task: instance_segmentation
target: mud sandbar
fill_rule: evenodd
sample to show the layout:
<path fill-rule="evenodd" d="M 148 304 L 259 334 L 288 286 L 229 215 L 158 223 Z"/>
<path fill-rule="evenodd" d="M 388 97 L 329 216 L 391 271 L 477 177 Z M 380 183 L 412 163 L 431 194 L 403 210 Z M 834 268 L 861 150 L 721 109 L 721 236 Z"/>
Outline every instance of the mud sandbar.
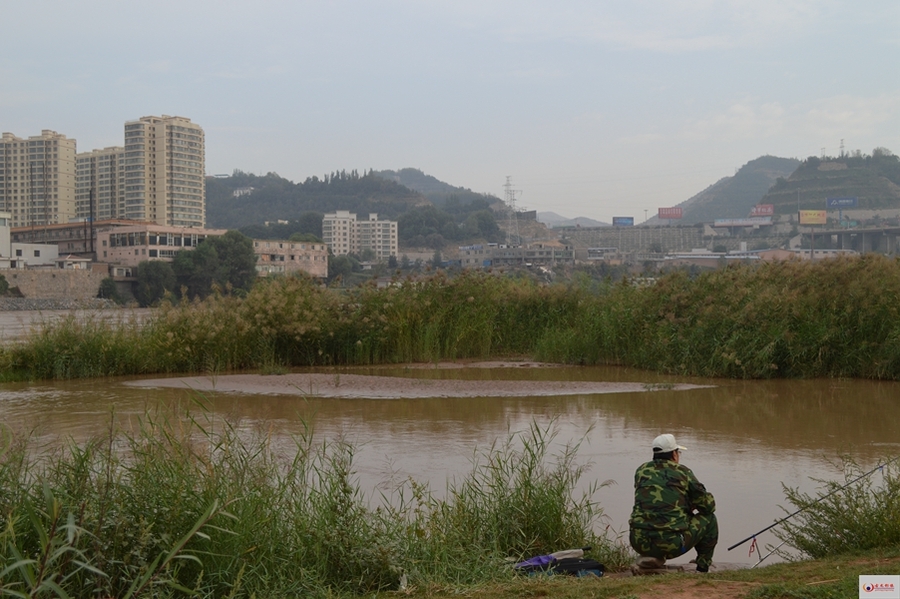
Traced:
<path fill-rule="evenodd" d="M 684 390 L 704 387 L 690 384 L 654 385 L 637 382 L 547 381 L 466 380 L 428 379 L 336 373 L 291 373 L 283 375 L 244 374 L 150 379 L 126 382 L 129 386 L 178 388 L 229 393 L 289 395 L 337 398 L 369 398 L 376 399 L 409 398 L 494 397 L 519 397 L 575 395 L 609 393 L 645 392 L 659 390 Z M 486 367 L 498 367 L 500 363 L 495 362 Z M 521 363 L 507 363 L 511 366 L 521 367 Z"/>

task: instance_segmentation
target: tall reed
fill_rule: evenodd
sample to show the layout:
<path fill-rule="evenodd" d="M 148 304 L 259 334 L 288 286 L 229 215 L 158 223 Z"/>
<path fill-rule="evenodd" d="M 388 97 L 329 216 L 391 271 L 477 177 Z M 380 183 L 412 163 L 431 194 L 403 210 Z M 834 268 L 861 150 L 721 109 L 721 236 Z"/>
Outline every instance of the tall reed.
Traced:
<path fill-rule="evenodd" d="M 573 498 L 585 468 L 575 462 L 576 447 L 566 448 L 556 461 L 547 454 L 553 435 L 551 428 L 533 428 L 483 452 L 471 473 L 452 485 L 446 498 L 438 498 L 421 484 L 411 480 L 386 497 L 367 496 L 359 486 L 353 463 L 355 448 L 340 440 L 316 440 L 311 430 L 298 435 L 291 450 L 275 448 L 267 437 L 237 430 L 233 425 L 200 412 L 193 417 L 160 411 L 144 415 L 137 427 L 126 432 L 111 426 L 107 435 L 79 445 L 71 442 L 42 450 L 9 439 L 0 458 L 0 592 L 21 596 L 120 597 L 154 596 L 189 592 L 204 596 L 289 596 L 340 597 L 399 587 L 401 576 L 409 585 L 454 587 L 512 576 L 503 558 L 585 544 L 601 547 L 611 566 L 621 565 L 628 552 L 595 532 L 603 512 L 588 496 Z"/>
<path fill-rule="evenodd" d="M 324 288 L 307 278 L 283 277 L 262 281 L 244 298 L 213 295 L 205 300 L 164 305 L 155 316 L 143 324 L 67 319 L 43 327 L 24 342 L 0 347 L 0 380 L 58 378 L 163 372 L 215 372 L 239 370 L 522 356 L 575 364 L 619 364 L 679 374 L 736 378 L 819 377 L 824 376 L 900 379 L 900 260 L 871 254 L 810 263 L 798 261 L 734 266 L 693 276 L 681 271 L 662 276 L 654 285 L 637 285 L 628 280 L 597 285 L 581 281 L 543 286 L 531 280 L 473 271 L 450 277 L 442 272 L 425 279 L 399 279 L 386 289 L 369 284 L 350 290 Z"/>

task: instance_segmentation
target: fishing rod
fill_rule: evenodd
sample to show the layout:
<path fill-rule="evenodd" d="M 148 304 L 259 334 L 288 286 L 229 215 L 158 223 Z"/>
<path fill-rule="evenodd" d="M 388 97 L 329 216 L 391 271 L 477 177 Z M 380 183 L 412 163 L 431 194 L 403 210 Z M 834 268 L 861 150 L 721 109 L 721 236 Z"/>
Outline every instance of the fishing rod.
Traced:
<path fill-rule="evenodd" d="M 893 462 L 899 460 L 900 456 L 897 456 L 863 474 L 851 481 L 821 497 L 804 507 L 799 509 L 752 535 L 742 540 L 727 548 L 727 552 L 753 539 L 758 535 L 771 529 L 781 524 L 819 502 L 843 490 L 862 479 L 885 467 Z"/>

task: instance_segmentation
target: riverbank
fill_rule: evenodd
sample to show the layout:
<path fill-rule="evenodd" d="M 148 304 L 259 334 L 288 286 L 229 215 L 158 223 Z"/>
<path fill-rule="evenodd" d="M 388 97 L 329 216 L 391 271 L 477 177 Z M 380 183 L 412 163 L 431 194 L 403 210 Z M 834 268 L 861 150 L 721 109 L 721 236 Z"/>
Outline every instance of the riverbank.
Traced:
<path fill-rule="evenodd" d="M 405 596 L 431 598 L 465 596 L 471 599 L 510 599 L 524 597 L 553 597 L 557 599 L 656 599 L 660 597 L 675 599 L 844 599 L 858 597 L 859 575 L 897 575 L 900 571 L 900 548 L 893 547 L 861 554 L 850 554 L 824 559 L 770 565 L 753 569 L 733 570 L 703 575 L 688 572 L 661 576 L 619 577 L 614 574 L 600 578 L 583 578 L 553 577 L 521 579 L 506 583 L 496 583 L 473 589 L 408 589 Z M 396 598 L 396 591 L 378 594 L 377 599 Z"/>

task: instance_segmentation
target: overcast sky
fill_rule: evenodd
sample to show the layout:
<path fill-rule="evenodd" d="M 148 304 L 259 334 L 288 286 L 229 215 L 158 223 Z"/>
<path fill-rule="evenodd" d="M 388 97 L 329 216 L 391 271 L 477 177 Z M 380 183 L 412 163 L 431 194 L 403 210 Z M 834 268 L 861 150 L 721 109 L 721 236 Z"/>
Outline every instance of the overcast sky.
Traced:
<path fill-rule="evenodd" d="M 896 0 L 619 0 L 557 1 L 456 0 L 303 2 L 299 0 L 209 1 L 0 0 L 0 129 L 26 138 L 48 128 L 76 139 L 79 152 L 123 143 L 123 123 L 143 116 L 168 114 L 188 117 L 206 130 L 207 173 L 273 172 L 295 181 L 337 170 L 418 168 L 444 181 L 502 197 L 507 176 L 511 176 L 520 207 L 608 221 L 614 216 L 634 216 L 636 221 L 688 198 L 761 154 L 794 157 L 838 153 L 842 138 L 848 151 L 882 146 L 900 154 L 900 2 Z"/>

